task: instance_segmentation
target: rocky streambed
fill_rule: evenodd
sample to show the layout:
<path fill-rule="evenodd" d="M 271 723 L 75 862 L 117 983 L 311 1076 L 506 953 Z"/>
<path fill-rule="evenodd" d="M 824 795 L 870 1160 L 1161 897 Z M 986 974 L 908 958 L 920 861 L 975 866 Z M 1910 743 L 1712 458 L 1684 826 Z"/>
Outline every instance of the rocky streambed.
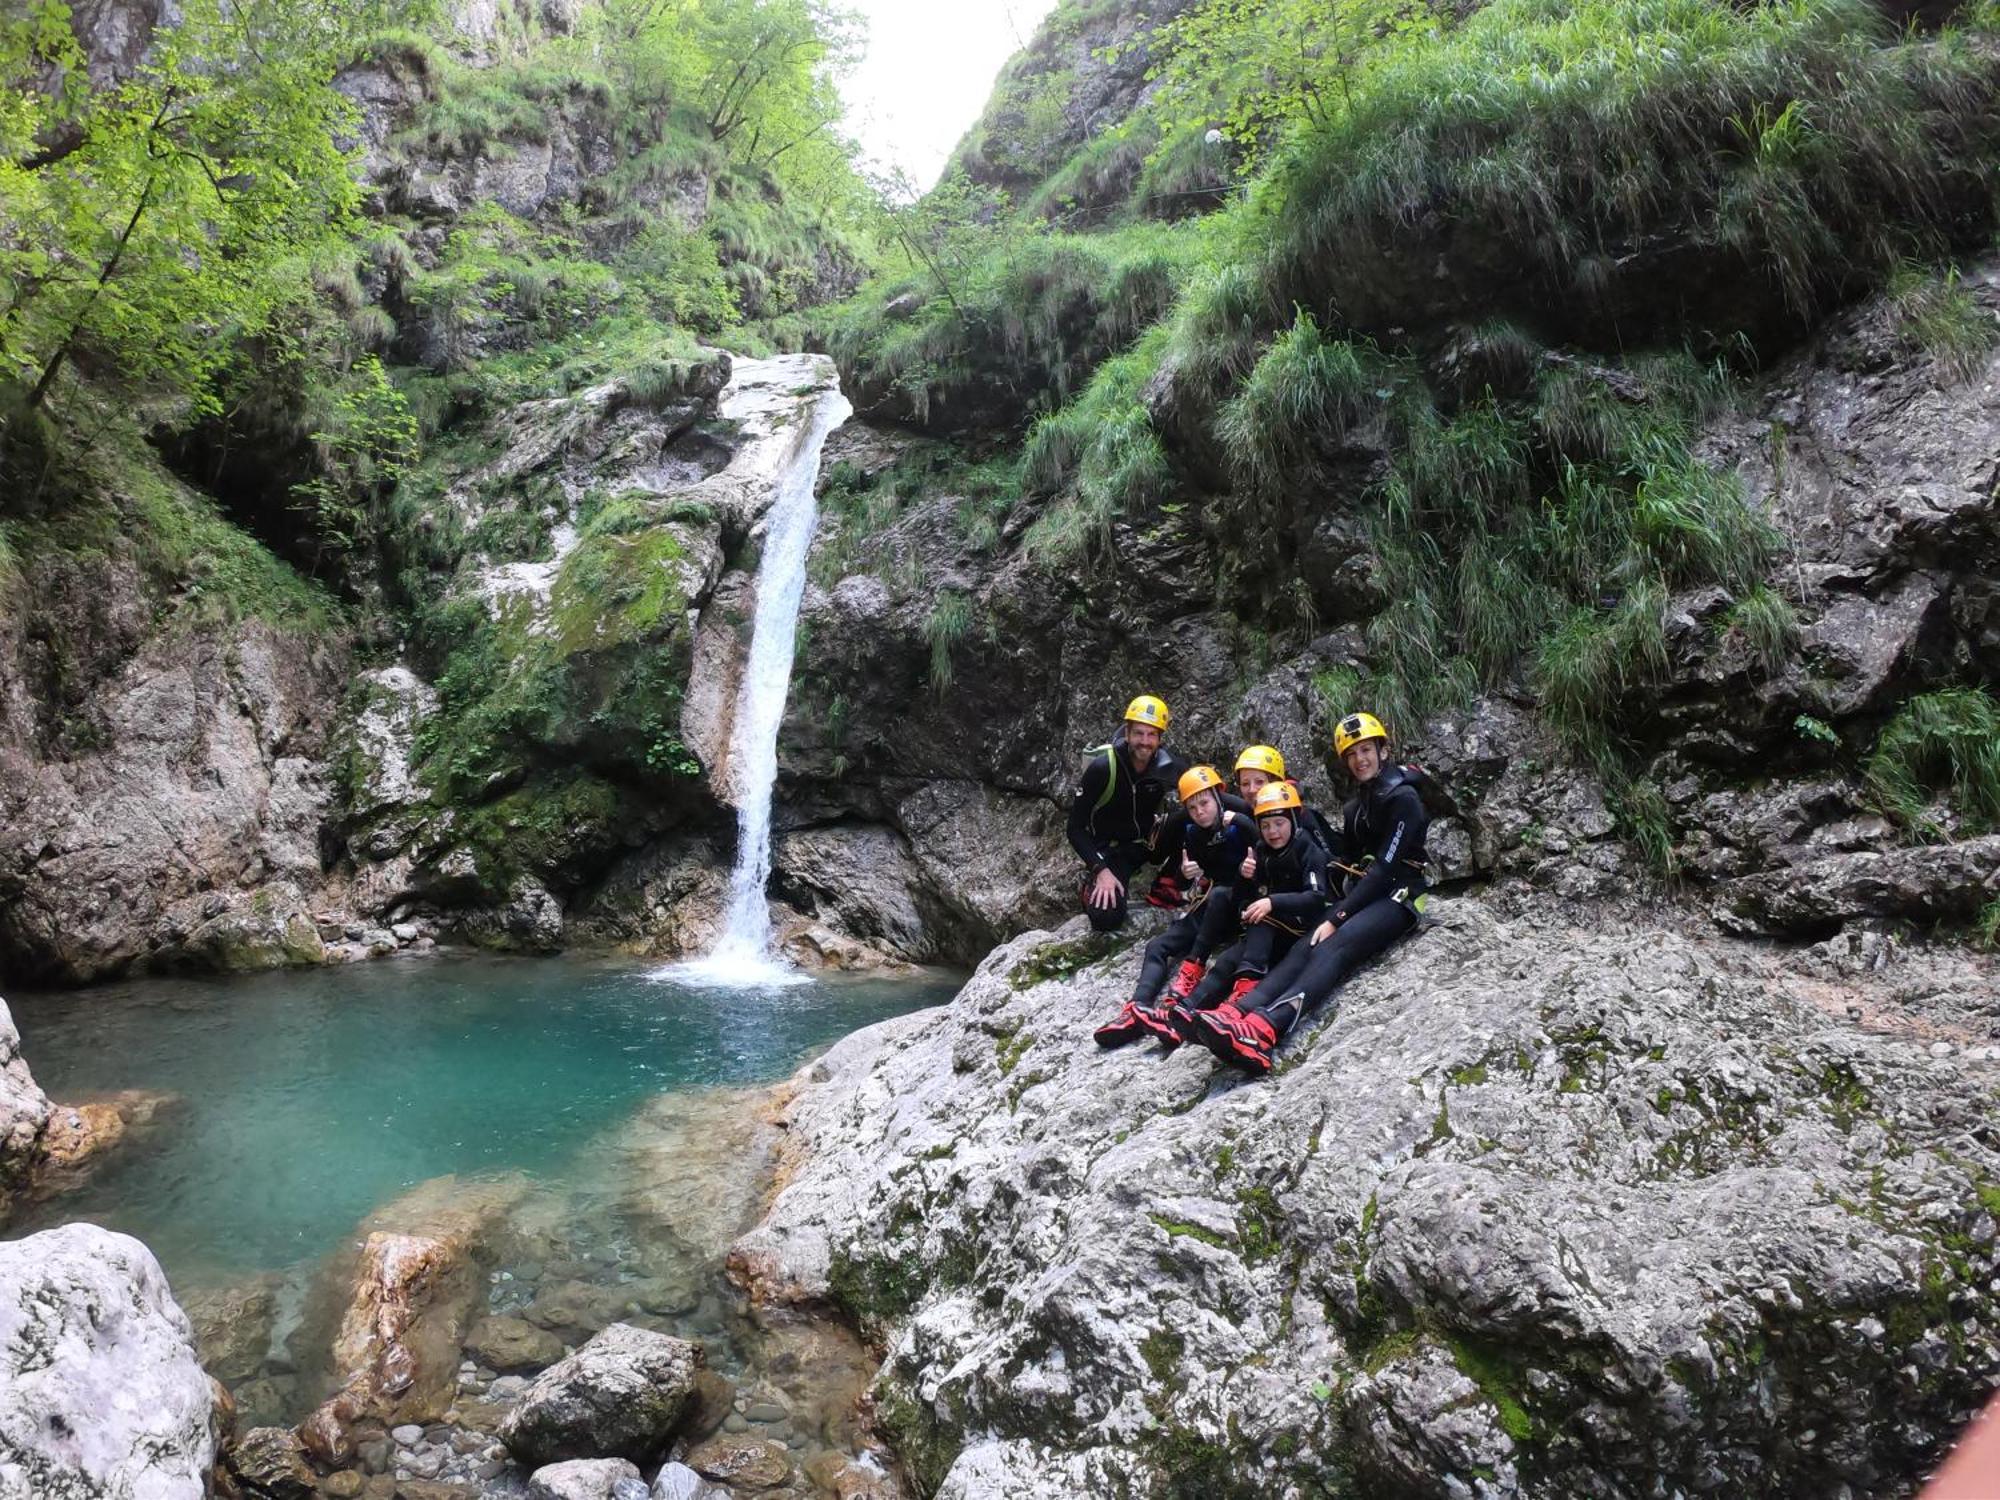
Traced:
<path fill-rule="evenodd" d="M 728 1244 L 759 1216 L 775 1164 L 774 1093 L 762 1084 L 839 1031 L 950 991 L 936 986 L 829 981 L 756 997 L 687 992 L 629 964 L 457 960 L 407 960 L 358 970 L 26 998 L 23 1029 L 65 1085 L 133 1052 L 179 1096 L 62 1198 L 31 1202 L 73 1109 L 49 1104 L 5 1026 L 12 1143 L 24 1152 L 12 1242 L 0 1243 L 0 1496 L 241 1495 L 471 1500 L 476 1496 L 659 1494 L 897 1495 L 894 1460 L 861 1420 L 874 1360 L 846 1324 L 820 1310 L 756 1310 L 722 1273 Z"/>

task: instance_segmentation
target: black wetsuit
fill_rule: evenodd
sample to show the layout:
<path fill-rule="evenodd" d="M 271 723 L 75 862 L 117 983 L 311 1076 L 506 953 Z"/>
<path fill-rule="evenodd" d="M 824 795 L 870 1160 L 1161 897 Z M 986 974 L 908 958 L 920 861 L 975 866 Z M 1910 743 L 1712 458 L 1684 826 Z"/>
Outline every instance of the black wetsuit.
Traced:
<path fill-rule="evenodd" d="M 1094 929 L 1107 932 L 1124 925 L 1131 875 L 1156 857 L 1150 846 L 1161 807 L 1183 768 L 1162 744 L 1144 771 L 1134 771 L 1122 730 L 1110 743 L 1087 752 L 1080 789 L 1070 805 L 1067 824 L 1068 839 L 1086 865 L 1081 891 L 1086 896 L 1099 870 L 1109 868 L 1124 887 L 1110 909 L 1083 905 Z"/>
<path fill-rule="evenodd" d="M 1236 979 L 1261 978 L 1288 953 L 1298 951 L 1300 938 L 1317 926 L 1325 914 L 1327 887 L 1326 857 L 1315 840 L 1298 832 L 1295 820 L 1294 836 L 1284 850 L 1275 852 L 1260 843 L 1256 874 L 1236 882 L 1236 909 L 1239 916 L 1252 902 L 1267 896 L 1272 900 L 1272 915 L 1261 923 L 1244 923 L 1244 938 L 1215 962 L 1188 1002 L 1192 1009 L 1207 1009 L 1221 1002 Z"/>
<path fill-rule="evenodd" d="M 1327 913 L 1337 930 L 1322 942 L 1297 944 L 1240 1003 L 1240 1010 L 1261 1012 L 1281 1037 L 1305 1012 L 1326 1000 L 1357 967 L 1388 947 L 1417 924 L 1418 903 L 1427 888 L 1425 842 L 1428 820 L 1413 768 L 1388 766 L 1344 807 L 1335 858 L 1344 864 L 1365 866 Z"/>
<path fill-rule="evenodd" d="M 1214 827 L 1203 829 L 1183 812 L 1171 837 L 1162 846 L 1179 851 L 1168 856 L 1176 873 L 1181 852 L 1194 861 L 1210 884 L 1188 911 L 1148 944 L 1132 1000 L 1145 1006 L 1154 1003 L 1167 981 L 1169 971 L 1185 958 L 1205 962 L 1217 943 L 1226 939 L 1236 919 L 1233 889 L 1244 854 L 1259 842 L 1248 804 L 1234 794 L 1222 793 L 1222 813 Z"/>

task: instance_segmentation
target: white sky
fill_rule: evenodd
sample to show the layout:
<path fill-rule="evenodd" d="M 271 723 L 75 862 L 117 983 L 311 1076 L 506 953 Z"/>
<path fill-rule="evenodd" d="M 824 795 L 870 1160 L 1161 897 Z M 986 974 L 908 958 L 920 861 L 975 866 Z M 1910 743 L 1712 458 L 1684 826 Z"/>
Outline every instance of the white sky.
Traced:
<path fill-rule="evenodd" d="M 880 165 L 901 167 L 922 191 L 933 185 L 954 145 L 983 109 L 999 69 L 1030 37 L 1055 0 L 849 0 L 869 20 L 865 57 L 842 85 L 849 111 L 847 125 L 862 143 L 865 155 Z"/>

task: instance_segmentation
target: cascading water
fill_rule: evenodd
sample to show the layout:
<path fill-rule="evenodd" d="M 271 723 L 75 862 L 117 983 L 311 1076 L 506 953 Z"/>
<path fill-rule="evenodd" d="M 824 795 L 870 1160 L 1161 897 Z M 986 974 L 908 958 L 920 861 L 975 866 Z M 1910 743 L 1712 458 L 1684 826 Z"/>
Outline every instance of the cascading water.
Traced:
<path fill-rule="evenodd" d="M 707 957 L 660 971 L 662 976 L 700 984 L 737 986 L 800 983 L 806 978 L 774 956 L 766 887 L 771 873 L 770 827 L 772 798 L 777 772 L 777 738 L 787 699 L 807 560 L 817 518 L 816 489 L 822 448 L 828 435 L 845 421 L 853 409 L 835 384 L 828 384 L 816 394 L 808 429 L 775 481 L 775 496 L 764 517 L 765 536 L 758 575 L 750 652 L 740 677 L 730 741 L 730 771 L 737 798 L 738 845 L 721 936 Z"/>

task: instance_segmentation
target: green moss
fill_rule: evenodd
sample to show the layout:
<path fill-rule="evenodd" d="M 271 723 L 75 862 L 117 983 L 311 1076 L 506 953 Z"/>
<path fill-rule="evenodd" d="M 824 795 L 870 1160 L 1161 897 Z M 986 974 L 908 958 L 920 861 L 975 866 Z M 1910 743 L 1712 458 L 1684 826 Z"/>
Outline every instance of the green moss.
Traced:
<path fill-rule="evenodd" d="M 1004 1077 L 1009 1075 L 1034 1042 L 1033 1034 L 1018 1030 L 1010 1030 L 995 1037 L 996 1061 L 1000 1074 Z"/>
<path fill-rule="evenodd" d="M 1233 1248 L 1231 1240 L 1226 1236 L 1199 1224 L 1177 1220 L 1154 1212 L 1148 1216 L 1154 1224 L 1166 1232 L 1170 1239 L 1187 1237 L 1218 1248 Z"/>
<path fill-rule="evenodd" d="M 1532 1442 L 1536 1437 L 1535 1424 L 1518 1388 L 1519 1374 L 1492 1346 L 1465 1336 L 1447 1337 L 1447 1344 L 1460 1371 L 1473 1381 L 1496 1411 L 1500 1427 L 1517 1443 Z"/>
<path fill-rule="evenodd" d="M 1090 965 L 1129 945 L 1130 938 L 1116 933 L 1092 933 L 1078 939 L 1052 942 L 1037 946 L 1009 971 L 1009 984 L 1017 991 L 1029 989 L 1043 983 L 1067 979 Z"/>
<path fill-rule="evenodd" d="M 1270 1259 L 1280 1251 L 1285 1218 L 1271 1189 L 1261 1186 L 1247 1189 L 1239 1195 L 1236 1225 L 1238 1241 L 1244 1261 L 1253 1266 Z"/>
<path fill-rule="evenodd" d="M 1164 1327 L 1154 1329 L 1140 1342 L 1139 1351 L 1155 1382 L 1162 1387 L 1175 1390 L 1180 1387 L 1180 1362 L 1185 1349 L 1185 1340 L 1178 1332 Z"/>
<path fill-rule="evenodd" d="M 884 1374 L 872 1389 L 875 1418 L 922 1495 L 934 1494 L 943 1481 L 962 1445 L 959 1437 L 944 1425 L 903 1383 Z"/>
<path fill-rule="evenodd" d="M 1488 1075 L 1485 1062 L 1457 1066 L 1448 1071 L 1447 1076 L 1451 1083 L 1463 1087 L 1477 1086 L 1486 1082 Z"/>
<path fill-rule="evenodd" d="M 642 639 L 662 629 L 684 630 L 687 605 L 680 564 L 689 556 L 687 546 L 675 527 L 664 526 L 628 533 L 604 530 L 583 537 L 565 560 L 551 592 L 551 610 L 560 648 L 565 654 Z"/>

